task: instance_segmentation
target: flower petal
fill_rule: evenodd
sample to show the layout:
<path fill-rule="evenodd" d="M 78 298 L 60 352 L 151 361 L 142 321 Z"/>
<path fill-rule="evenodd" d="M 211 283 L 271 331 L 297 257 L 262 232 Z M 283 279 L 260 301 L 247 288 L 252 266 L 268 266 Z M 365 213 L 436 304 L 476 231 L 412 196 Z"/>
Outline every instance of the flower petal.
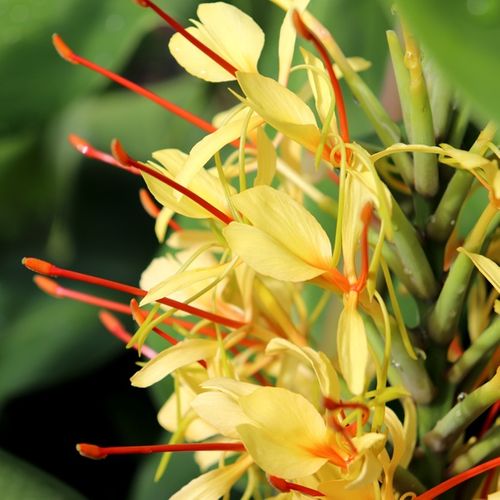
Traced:
<path fill-rule="evenodd" d="M 337 347 L 340 370 L 347 384 L 349 389 L 353 394 L 358 395 L 364 391 L 365 385 L 366 374 L 369 358 L 368 344 L 367 342 L 364 323 L 359 313 L 356 308 L 356 293 L 350 293 L 344 308 L 341 313 L 339 318 L 337 330 Z"/>
<path fill-rule="evenodd" d="M 162 379 L 180 367 L 188 365 L 202 359 L 209 358 L 214 356 L 218 347 L 217 341 L 198 339 L 189 339 L 178 343 L 174 346 L 164 350 L 131 377 L 131 382 L 134 387 L 148 387 Z"/>
<path fill-rule="evenodd" d="M 238 72 L 237 77 L 239 84 L 247 98 L 247 104 L 270 125 L 285 135 L 301 144 L 311 151 L 315 151 L 320 141 L 320 133 L 313 113 L 306 103 L 295 94 L 274 80 L 258 74 Z"/>
<path fill-rule="evenodd" d="M 172 496 L 171 500 L 201 499 L 208 500 L 217 500 L 225 495 L 238 480 L 252 463 L 252 459 L 248 456 L 244 456 L 243 458 L 233 464 L 222 467 L 208 472 L 197 477 Z"/>
<path fill-rule="evenodd" d="M 486 278 L 493 286 L 498 293 L 500 293 L 500 267 L 493 261 L 485 256 L 467 251 L 465 248 L 461 247 L 456 250 L 463 253 L 469 257 L 478 269 Z"/>
<path fill-rule="evenodd" d="M 326 270 L 309 265 L 294 254 L 262 230 L 245 224 L 233 222 L 222 231 L 232 251 L 238 256 L 249 266 L 259 273 L 279 280 L 295 282 L 306 281 L 322 274 Z"/>
<path fill-rule="evenodd" d="M 295 255 L 309 265 L 327 271 L 331 266 L 331 245 L 327 235 L 317 220 L 306 209 L 287 194 L 267 186 L 258 186 L 240 193 L 232 197 L 233 204 L 245 217 L 249 219 L 253 226 L 265 232 L 278 242 L 291 253 Z"/>

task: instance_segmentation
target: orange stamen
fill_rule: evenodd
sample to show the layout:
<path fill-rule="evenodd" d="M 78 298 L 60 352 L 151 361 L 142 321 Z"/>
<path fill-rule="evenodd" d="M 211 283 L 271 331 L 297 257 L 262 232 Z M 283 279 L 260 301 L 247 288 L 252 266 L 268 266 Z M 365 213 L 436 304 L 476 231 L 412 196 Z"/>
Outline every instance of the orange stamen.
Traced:
<path fill-rule="evenodd" d="M 99 318 L 105 328 L 113 335 L 127 345 L 133 337 L 129 332 L 127 332 L 121 322 L 113 315 L 104 310 L 99 313 Z M 133 345 L 134 349 L 138 350 L 145 356 L 150 359 L 152 359 L 157 356 L 158 353 L 148 346 L 144 345 L 139 349 L 138 343 Z"/>
<path fill-rule="evenodd" d="M 482 473 L 500 466 L 500 457 L 499 457 L 472 468 L 457 475 L 441 483 L 422 494 L 417 496 L 414 500 L 431 500 L 435 498 L 465 481 L 474 477 Z"/>
<path fill-rule="evenodd" d="M 298 34 L 307 40 L 312 42 L 322 58 L 326 68 L 334 91 L 339 118 L 340 132 L 342 138 L 345 143 L 349 143 L 350 141 L 347 116 L 342 91 L 340 85 L 333 69 L 333 66 L 328 53 L 325 47 L 319 39 L 306 25 L 297 11 L 293 11 L 293 21 Z"/>
<path fill-rule="evenodd" d="M 129 80 L 102 67 L 76 54 L 66 45 L 58 34 L 54 34 L 52 38 L 54 46 L 63 59 L 74 64 L 81 65 L 104 76 L 122 86 L 138 94 L 159 105 L 165 109 L 205 131 L 212 134 L 216 129 L 212 124 L 202 119 L 152 92 Z"/>
<path fill-rule="evenodd" d="M 85 156 L 125 170 L 135 175 L 141 175 L 140 171 L 134 168 L 123 165 L 116 160 L 113 156 L 95 148 L 88 142 L 82 138 L 74 134 L 70 134 L 68 137 L 70 144 L 79 152 Z"/>
<path fill-rule="evenodd" d="M 357 282 L 353 285 L 352 289 L 357 292 L 361 292 L 365 285 L 368 277 L 369 269 L 369 255 L 368 232 L 373 210 L 373 204 L 369 202 L 364 205 L 361 214 L 361 219 L 363 224 L 363 228 L 361 236 L 361 271 Z"/>
<path fill-rule="evenodd" d="M 206 451 L 228 451 L 243 452 L 246 450 L 243 444 L 239 442 L 233 443 L 220 443 L 215 442 L 211 443 L 189 443 L 161 445 L 139 446 L 105 447 L 101 447 L 92 444 L 82 443 L 77 445 L 78 452 L 83 456 L 94 459 L 105 459 L 108 455 L 137 454 L 146 454 L 162 452 L 183 452 Z"/>
<path fill-rule="evenodd" d="M 234 220 L 233 219 L 192 191 L 178 183 L 172 179 L 160 173 L 151 167 L 137 161 L 130 157 L 124 149 L 119 141 L 115 139 L 112 142 L 112 148 L 113 154 L 118 161 L 125 165 L 133 167 L 159 180 L 186 196 L 206 210 L 227 225 Z"/>
<path fill-rule="evenodd" d="M 289 482 L 282 478 L 273 475 L 269 475 L 268 479 L 271 485 L 281 492 L 286 493 L 292 491 L 297 491 L 305 495 L 308 495 L 314 497 L 321 497 L 325 496 L 322 492 L 297 484 Z"/>
<path fill-rule="evenodd" d="M 36 273 L 54 277 L 61 277 L 84 282 L 138 296 L 144 297 L 148 292 L 139 288 L 113 281 L 61 268 L 42 260 L 34 258 L 24 258 L 22 261 L 23 265 Z M 201 317 L 210 321 L 224 325 L 231 328 L 239 328 L 244 327 L 245 323 L 221 316 L 169 298 L 163 298 L 156 301 L 163 304 L 186 312 L 193 315 Z"/>
<path fill-rule="evenodd" d="M 185 28 L 153 2 L 149 0 L 136 0 L 137 3 L 143 7 L 150 8 L 169 24 L 173 29 L 184 37 L 192 44 L 218 64 L 230 74 L 234 77 L 236 77 L 237 68 L 232 65 L 218 54 L 211 49 L 188 32 Z"/>

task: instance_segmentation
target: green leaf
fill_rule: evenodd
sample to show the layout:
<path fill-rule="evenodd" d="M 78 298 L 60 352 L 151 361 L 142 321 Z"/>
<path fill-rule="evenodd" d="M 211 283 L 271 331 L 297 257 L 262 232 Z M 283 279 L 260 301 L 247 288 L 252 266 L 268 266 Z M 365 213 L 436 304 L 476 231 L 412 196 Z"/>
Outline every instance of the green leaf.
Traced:
<path fill-rule="evenodd" d="M 28 390 L 44 387 L 55 382 L 67 379 L 95 367 L 109 359 L 121 345 L 99 326 L 95 310 L 87 306 L 69 301 L 62 302 L 51 297 L 42 296 L 31 303 L 27 303 L 14 322 L 6 325 L 0 337 L 0 401 Z"/>
<path fill-rule="evenodd" d="M 498 96 L 498 82 L 500 78 L 500 66 L 498 62 L 498 54 L 500 35 L 500 3 L 496 0 L 436 0 L 396 0 L 402 15 L 428 54 L 433 57 L 447 77 L 469 99 L 475 104 L 486 119 L 492 119 L 500 124 L 500 100 Z"/>
<path fill-rule="evenodd" d="M 3 450 L 0 450 L 0 489 L 2 500 L 18 500 L 22 499 L 37 500 L 42 500 L 46 499 L 55 500 L 82 500 L 85 498 L 66 485 L 50 475 L 12 455 Z"/>

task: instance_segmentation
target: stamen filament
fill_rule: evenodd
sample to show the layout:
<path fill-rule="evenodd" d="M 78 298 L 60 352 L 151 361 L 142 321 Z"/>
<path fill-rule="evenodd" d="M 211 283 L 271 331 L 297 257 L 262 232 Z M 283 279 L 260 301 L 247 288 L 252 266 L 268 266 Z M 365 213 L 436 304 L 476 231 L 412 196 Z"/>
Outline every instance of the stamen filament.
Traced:
<path fill-rule="evenodd" d="M 172 179 L 158 172 L 151 167 L 135 160 L 128 155 L 119 141 L 115 139 L 112 143 L 112 150 L 115 157 L 119 162 L 129 166 L 131 166 L 159 180 L 186 196 L 206 210 L 227 225 L 234 220 L 192 191 L 178 183 Z"/>
<path fill-rule="evenodd" d="M 482 473 L 500 466 L 500 457 L 496 458 L 472 468 L 441 483 L 422 494 L 417 496 L 414 500 L 431 500 L 465 481 L 474 477 Z"/>
<path fill-rule="evenodd" d="M 100 74 L 135 93 L 136 93 L 159 105 L 170 112 L 191 123 L 201 129 L 209 133 L 213 133 L 216 129 L 212 124 L 204 120 L 182 108 L 133 82 L 100 66 L 76 54 L 66 45 L 58 34 L 54 34 L 52 38 L 54 46 L 62 58 L 73 64 L 78 64 Z"/>
<path fill-rule="evenodd" d="M 23 265 L 32 271 L 43 275 L 55 277 L 61 277 L 84 282 L 111 289 L 119 291 L 132 295 L 144 297 L 148 292 L 139 288 L 124 284 L 114 281 L 60 268 L 48 262 L 34 258 L 24 258 L 22 261 Z M 206 319 L 212 322 L 224 325 L 231 328 L 241 328 L 246 324 L 244 323 L 221 316 L 169 298 L 163 298 L 156 301 L 166 305 Z"/>
<path fill-rule="evenodd" d="M 222 57 L 192 35 L 179 23 L 168 14 L 157 6 L 155 3 L 149 0 L 136 0 L 138 4 L 146 8 L 150 8 L 155 12 L 173 28 L 177 32 L 185 38 L 192 44 L 218 64 L 230 74 L 236 78 L 237 69 Z"/>
<path fill-rule="evenodd" d="M 242 452 L 246 451 L 244 444 L 239 442 L 231 443 L 221 443 L 213 442 L 211 443 L 189 443 L 158 445 L 134 446 L 106 447 L 101 447 L 92 444 L 82 443 L 77 445 L 78 452 L 83 456 L 94 459 L 103 459 L 110 455 L 146 454 L 162 452 L 184 452 L 207 451 L 231 451 Z"/>
<path fill-rule="evenodd" d="M 296 30 L 303 38 L 312 42 L 322 58 L 331 81 L 335 96 L 339 118 L 340 132 L 342 139 L 345 143 L 349 143 L 350 139 L 348 127 L 348 123 L 342 91 L 340 85 L 333 69 L 333 66 L 328 53 L 320 40 L 306 25 L 301 18 L 300 14 L 296 10 L 293 13 L 293 19 Z"/>
<path fill-rule="evenodd" d="M 132 338 L 132 335 L 126 331 L 124 327 L 118 319 L 113 315 L 107 311 L 102 310 L 99 314 L 99 318 L 105 328 L 113 335 L 124 343 L 128 344 Z M 150 359 L 152 359 L 157 356 L 158 353 L 148 346 L 144 345 L 140 348 L 140 353 Z M 139 351 L 139 347 L 136 343 L 133 347 Z"/>
<path fill-rule="evenodd" d="M 147 189 L 141 188 L 139 192 L 140 200 L 142 205 L 144 209 L 151 217 L 156 219 L 160 215 L 161 209 L 156 205 Z M 171 217 L 168 222 L 168 226 L 175 231 L 181 231 L 182 227 L 173 219 Z"/>

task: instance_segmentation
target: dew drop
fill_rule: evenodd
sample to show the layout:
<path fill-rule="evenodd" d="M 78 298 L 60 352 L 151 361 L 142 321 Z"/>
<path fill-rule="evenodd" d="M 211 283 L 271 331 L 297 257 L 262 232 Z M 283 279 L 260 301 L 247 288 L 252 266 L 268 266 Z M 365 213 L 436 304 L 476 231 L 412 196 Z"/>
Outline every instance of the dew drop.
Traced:
<path fill-rule="evenodd" d="M 394 360 L 391 360 L 391 364 L 397 369 L 400 369 L 401 368 L 401 364 L 398 362 Z"/>
<path fill-rule="evenodd" d="M 453 218 L 450 222 L 450 226 L 453 226 L 451 227 L 455 226 L 456 222 L 455 218 L 454 220 Z"/>
<path fill-rule="evenodd" d="M 461 402 L 467 397 L 467 393 L 465 392 L 460 392 L 457 396 L 457 402 Z"/>

